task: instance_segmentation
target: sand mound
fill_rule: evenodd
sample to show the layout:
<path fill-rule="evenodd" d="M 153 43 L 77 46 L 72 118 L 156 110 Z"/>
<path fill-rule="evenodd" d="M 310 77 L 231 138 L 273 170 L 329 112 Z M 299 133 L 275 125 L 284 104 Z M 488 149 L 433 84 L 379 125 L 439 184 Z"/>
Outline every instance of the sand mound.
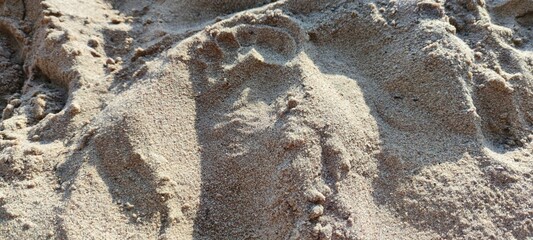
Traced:
<path fill-rule="evenodd" d="M 356 1 L 334 0 L 158 1 L 0 0 L 0 107 L 3 113 L 0 128 L 0 239 L 443 239 L 525 239 L 533 237 L 533 78 L 533 2 L 529 0 L 462 0 Z"/>

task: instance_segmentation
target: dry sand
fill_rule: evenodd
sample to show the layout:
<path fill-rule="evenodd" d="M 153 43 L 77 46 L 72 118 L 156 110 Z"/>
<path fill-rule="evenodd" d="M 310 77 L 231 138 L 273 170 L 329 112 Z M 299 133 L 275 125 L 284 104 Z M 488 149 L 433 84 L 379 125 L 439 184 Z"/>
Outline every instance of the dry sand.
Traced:
<path fill-rule="evenodd" d="M 524 239 L 533 238 L 533 0 L 291 0 L 0 0 L 0 107 L 3 111 L 0 132 L 0 239 Z"/>

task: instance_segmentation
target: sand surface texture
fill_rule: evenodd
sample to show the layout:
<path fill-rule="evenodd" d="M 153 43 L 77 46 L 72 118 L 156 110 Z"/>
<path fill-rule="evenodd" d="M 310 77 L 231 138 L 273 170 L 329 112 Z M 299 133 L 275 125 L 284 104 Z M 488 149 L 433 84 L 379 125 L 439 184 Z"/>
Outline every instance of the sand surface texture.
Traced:
<path fill-rule="evenodd" d="M 529 239 L 533 234 L 533 0 L 172 0 L 0 0 L 0 239 Z"/>

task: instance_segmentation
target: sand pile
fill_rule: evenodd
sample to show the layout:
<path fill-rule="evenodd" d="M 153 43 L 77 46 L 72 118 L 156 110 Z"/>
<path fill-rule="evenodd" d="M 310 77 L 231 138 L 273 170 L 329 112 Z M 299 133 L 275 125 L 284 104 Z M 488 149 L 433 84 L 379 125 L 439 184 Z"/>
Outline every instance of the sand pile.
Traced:
<path fill-rule="evenodd" d="M 525 239 L 533 237 L 533 0 L 282 0 L 278 1 L 186 0 L 94 0 L 0 0 L 0 107 L 3 113 L 0 128 L 0 239 L 462 239 Z"/>

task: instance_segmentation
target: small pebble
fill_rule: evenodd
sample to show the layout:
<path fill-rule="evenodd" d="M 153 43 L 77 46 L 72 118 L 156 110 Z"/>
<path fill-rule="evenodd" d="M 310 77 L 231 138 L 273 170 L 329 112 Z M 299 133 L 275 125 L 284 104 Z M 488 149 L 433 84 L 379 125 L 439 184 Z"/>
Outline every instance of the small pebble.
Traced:
<path fill-rule="evenodd" d="M 145 49 L 144 49 L 140 47 L 139 47 L 135 49 L 135 54 L 136 56 L 140 56 L 145 53 Z"/>
<path fill-rule="evenodd" d="M 316 205 L 312 207 L 310 212 L 309 217 L 311 220 L 316 219 L 323 215 L 324 207 L 321 205 Z"/>
<path fill-rule="evenodd" d="M 124 207 L 128 210 L 130 210 L 134 208 L 134 205 L 128 202 L 127 201 L 124 205 Z"/>
<path fill-rule="evenodd" d="M 46 103 L 44 95 L 38 95 L 37 97 L 33 99 L 33 105 L 32 112 L 34 117 L 38 119 L 41 119 L 45 117 L 45 111 L 44 107 L 46 106 Z"/>
<path fill-rule="evenodd" d="M 80 113 L 81 111 L 81 106 L 80 108 L 79 104 L 75 103 L 72 103 L 70 106 L 69 110 L 71 114 L 75 115 Z"/>
<path fill-rule="evenodd" d="M 11 100 L 9 104 L 13 105 L 15 108 L 20 106 L 22 102 L 20 99 L 15 99 Z"/>
<path fill-rule="evenodd" d="M 298 100 L 297 100 L 293 98 L 292 98 L 288 100 L 288 108 L 291 109 L 295 108 L 299 104 Z"/>
<path fill-rule="evenodd" d="M 92 48 L 95 48 L 99 46 L 99 42 L 95 39 L 92 39 L 88 40 L 88 46 Z"/>
<path fill-rule="evenodd" d="M 41 20 L 42 25 L 43 24 L 47 24 L 51 22 L 52 22 L 52 21 L 51 17 L 47 16 L 44 16 Z"/>
<path fill-rule="evenodd" d="M 5 119 L 3 120 L 10 118 L 13 114 L 14 110 L 14 106 L 10 104 L 8 104 L 4 109 L 2 115 L 2 119 Z"/>
<path fill-rule="evenodd" d="M 512 40 L 513 44 L 517 46 L 521 46 L 523 43 L 524 42 L 522 38 L 513 38 Z"/>
<path fill-rule="evenodd" d="M 40 3 L 41 7 L 44 9 L 52 8 L 52 6 L 47 2 L 44 1 Z"/>
<path fill-rule="evenodd" d="M 22 227 L 24 231 L 25 230 L 28 230 L 33 227 L 34 227 L 34 224 L 31 222 L 28 222 L 24 223 Z"/>
<path fill-rule="evenodd" d="M 72 54 L 75 56 L 80 56 L 81 55 L 81 51 L 79 49 L 75 49 L 77 50 L 72 51 Z"/>
<path fill-rule="evenodd" d="M 315 189 L 314 189 L 307 191 L 305 194 L 309 202 L 317 203 L 321 203 L 325 202 L 326 198 L 325 197 L 322 193 Z"/>
<path fill-rule="evenodd" d="M 31 139 L 34 141 L 38 141 L 40 139 L 39 135 L 33 135 Z"/>
<path fill-rule="evenodd" d="M 119 24 L 123 22 L 123 19 L 117 17 L 113 17 L 111 20 L 111 23 L 114 24 Z"/>
<path fill-rule="evenodd" d="M 90 52 L 93 57 L 102 57 L 100 56 L 102 55 L 97 52 L 93 50 L 90 51 Z"/>
<path fill-rule="evenodd" d="M 115 60 L 111 59 L 113 58 L 109 58 L 106 60 L 106 64 L 114 65 L 116 63 Z"/>

